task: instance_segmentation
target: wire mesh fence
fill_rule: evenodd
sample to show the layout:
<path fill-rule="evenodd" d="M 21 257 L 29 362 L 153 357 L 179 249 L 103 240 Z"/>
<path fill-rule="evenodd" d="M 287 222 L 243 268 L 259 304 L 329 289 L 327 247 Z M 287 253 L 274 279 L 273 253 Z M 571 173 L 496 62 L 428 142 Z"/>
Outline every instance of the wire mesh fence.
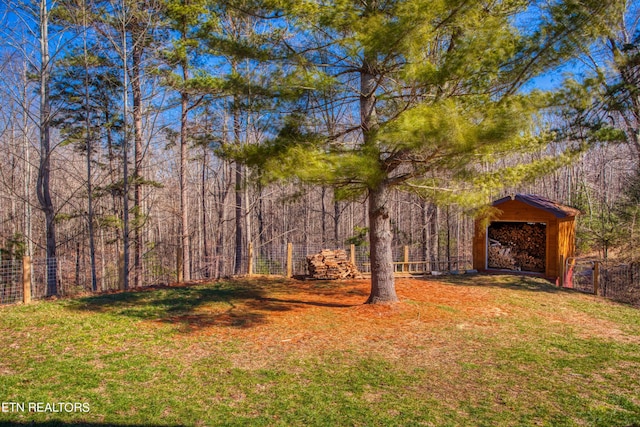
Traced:
<path fill-rule="evenodd" d="M 303 276 L 309 274 L 307 262 L 307 257 L 319 253 L 324 250 L 334 251 L 340 249 L 345 250 L 349 258 L 355 261 L 355 265 L 362 274 L 371 274 L 370 257 L 370 249 L 365 246 L 352 246 L 345 248 L 341 248 L 324 245 L 315 245 L 293 244 L 289 250 L 287 244 L 271 245 L 267 248 L 257 248 L 253 250 L 252 273 L 263 275 L 285 275 L 289 272 L 287 268 L 289 262 L 291 263 L 290 272 L 293 276 Z M 460 258 L 453 258 L 446 260 L 426 260 L 420 257 L 420 253 L 405 246 L 399 246 L 392 249 L 395 272 L 418 275 L 431 274 L 432 271 L 444 271 L 467 270 L 472 268 L 471 260 Z"/>
<path fill-rule="evenodd" d="M 307 258 L 324 250 L 334 251 L 340 248 L 316 244 L 276 244 L 272 242 L 243 252 L 238 269 L 234 250 L 230 247 L 213 248 L 213 253 L 209 256 L 190 260 L 190 280 L 213 280 L 238 274 L 248 274 L 289 276 L 305 276 L 309 274 Z M 96 257 L 93 269 L 88 257 L 48 259 L 34 259 L 31 263 L 31 299 L 41 299 L 51 295 L 66 296 L 122 290 L 125 278 L 123 258 L 116 253 L 109 257 Z M 177 281 L 180 261 L 175 248 L 158 248 L 145 252 L 138 267 L 129 264 L 127 279 L 128 289 L 173 283 Z M 439 260 L 416 259 L 421 252 L 412 247 L 393 247 L 394 268 L 397 273 L 429 274 L 433 271 L 471 269 L 471 262 L 463 259 Z M 18 303 L 24 299 L 23 260 L 12 260 L 0 262 L 0 304 Z M 368 247 L 351 246 L 343 249 L 361 273 L 366 275 L 371 271 Z"/>
<path fill-rule="evenodd" d="M 232 266 L 229 266 L 229 263 L 225 262 L 225 258 L 221 255 L 214 255 L 210 256 L 202 257 L 196 260 L 195 264 L 191 273 L 191 278 L 194 280 L 198 280 L 217 279 L 221 277 L 225 277 L 232 274 Z"/>
<path fill-rule="evenodd" d="M 22 260 L 2 260 L 0 263 L 0 304 L 11 304 L 19 302 L 23 300 L 22 268 Z"/>
<path fill-rule="evenodd" d="M 636 263 L 624 264 L 586 258 L 567 258 L 565 265 L 565 274 L 562 286 L 587 293 L 596 294 L 616 301 L 640 306 L 640 264 Z"/>
<path fill-rule="evenodd" d="M 0 260 L 0 304 L 15 304 L 25 299 L 25 287 L 29 288 L 29 277 L 25 275 L 24 267 L 30 265 L 30 287 L 32 299 L 40 299 L 50 295 L 69 296 L 84 293 L 118 290 L 123 288 L 123 277 L 122 260 L 114 261 L 96 260 L 95 276 L 86 261 L 62 259 L 36 259 L 26 263 L 22 260 Z M 618 301 L 640 306 L 640 263 L 616 264 L 593 259 L 570 258 L 566 260 L 564 286 L 588 293 L 596 294 Z M 309 275 L 307 257 L 327 250 L 341 249 L 315 245 L 268 244 L 248 251 L 252 256 L 251 263 L 246 257 L 241 260 L 241 267 L 247 269 L 240 274 L 247 274 L 251 265 L 251 274 L 288 276 L 304 276 Z M 445 260 L 420 259 L 420 252 L 406 246 L 393 248 L 394 271 L 400 274 L 425 275 L 445 271 L 468 270 L 473 267 L 471 261 L 463 258 L 453 258 Z M 153 255 L 144 257 L 139 268 L 129 268 L 129 288 L 168 284 L 177 280 L 177 265 L 169 258 Z M 215 279 L 234 275 L 236 271 L 234 254 L 224 256 L 224 251 L 216 249 L 213 255 L 193 261 L 191 280 Z M 349 258 L 354 261 L 360 273 L 367 274 L 371 272 L 369 248 L 352 246 L 345 250 Z"/>
<path fill-rule="evenodd" d="M 640 307 L 640 264 L 636 263 L 624 264 L 615 264 L 604 263 L 600 266 L 599 283 L 602 296 L 618 301 L 635 305 Z"/>
<path fill-rule="evenodd" d="M 598 287 L 596 271 L 598 260 L 586 258 L 572 258 L 567 259 L 565 263 L 565 268 L 564 287 L 574 289 L 582 292 L 594 294 L 596 293 Z"/>
<path fill-rule="evenodd" d="M 283 245 L 266 245 L 262 247 L 255 248 L 253 251 L 253 273 L 261 275 L 286 275 L 287 261 L 287 244 Z"/>
<path fill-rule="evenodd" d="M 46 297 L 49 293 L 47 288 L 49 283 L 55 283 L 55 286 L 59 289 L 60 278 L 57 272 L 58 263 L 56 259 L 34 259 L 31 264 L 32 272 L 31 290 L 33 299 L 38 299 Z"/>
<path fill-rule="evenodd" d="M 399 274 L 426 275 L 436 272 L 448 272 L 472 269 L 472 260 L 461 257 L 452 257 L 449 259 L 429 259 L 417 248 L 407 246 L 393 247 L 393 252 L 394 272 Z M 368 247 L 355 247 L 355 254 L 356 265 L 361 272 L 367 274 L 371 274 L 370 252 Z"/>
<path fill-rule="evenodd" d="M 38 259 L 30 260 L 27 265 L 30 270 L 30 299 L 41 299 L 51 295 L 62 296 L 70 296 L 95 292 L 101 292 L 118 290 L 123 288 L 123 281 L 122 264 L 117 262 L 105 262 L 97 258 L 95 266 L 95 274 L 88 263 L 72 259 L 59 258 L 55 259 Z M 23 279 L 25 266 L 23 260 L 0 261 L 0 304 L 7 304 L 20 302 L 24 300 L 24 283 Z M 137 283 L 142 287 L 168 283 L 175 280 L 175 271 L 152 259 L 144 259 L 139 269 L 130 268 L 129 275 L 129 288 L 135 288 Z"/>

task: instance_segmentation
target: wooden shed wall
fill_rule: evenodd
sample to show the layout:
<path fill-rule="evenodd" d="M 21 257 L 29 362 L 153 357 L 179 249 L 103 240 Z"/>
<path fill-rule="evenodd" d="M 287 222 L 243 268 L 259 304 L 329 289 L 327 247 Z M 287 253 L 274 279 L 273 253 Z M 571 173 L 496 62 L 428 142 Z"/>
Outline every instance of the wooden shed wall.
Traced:
<path fill-rule="evenodd" d="M 564 262 L 567 258 L 575 256 L 576 225 L 574 216 L 569 218 L 561 219 L 559 221 L 559 243 L 558 247 L 561 258 L 560 262 Z M 561 264 L 559 271 L 563 273 L 564 269 Z"/>

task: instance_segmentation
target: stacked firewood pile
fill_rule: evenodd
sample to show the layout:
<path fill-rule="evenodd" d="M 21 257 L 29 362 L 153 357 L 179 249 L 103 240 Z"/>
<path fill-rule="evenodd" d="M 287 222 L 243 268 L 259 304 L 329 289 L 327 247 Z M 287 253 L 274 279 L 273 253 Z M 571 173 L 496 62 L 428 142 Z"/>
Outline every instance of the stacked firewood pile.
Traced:
<path fill-rule="evenodd" d="M 488 254 L 488 264 L 489 268 L 505 269 L 510 270 L 519 270 L 516 264 L 516 260 L 511 253 L 512 248 L 503 246 L 499 241 L 490 238 L 490 244 Z"/>
<path fill-rule="evenodd" d="M 489 229 L 489 239 L 488 262 L 489 268 L 494 268 L 520 271 L 545 272 L 546 244 L 546 229 L 544 224 L 512 223 L 493 223 Z"/>
<path fill-rule="evenodd" d="M 307 263 L 310 276 L 316 279 L 328 280 L 345 279 L 358 279 L 363 277 L 354 264 L 349 261 L 345 250 L 323 250 L 316 254 L 307 256 Z"/>

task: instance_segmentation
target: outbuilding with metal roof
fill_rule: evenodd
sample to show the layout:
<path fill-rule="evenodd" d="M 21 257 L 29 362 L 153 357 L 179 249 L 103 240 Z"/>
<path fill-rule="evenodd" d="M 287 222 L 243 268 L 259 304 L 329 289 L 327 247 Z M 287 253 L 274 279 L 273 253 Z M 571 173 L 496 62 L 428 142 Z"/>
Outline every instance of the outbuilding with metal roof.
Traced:
<path fill-rule="evenodd" d="M 496 210 L 490 221 L 480 219 L 476 220 L 473 247 L 473 265 L 477 271 L 496 271 L 537 273 L 561 283 L 564 269 L 564 260 L 575 255 L 575 220 L 580 211 L 537 195 L 523 194 L 515 194 L 495 201 L 492 205 Z"/>

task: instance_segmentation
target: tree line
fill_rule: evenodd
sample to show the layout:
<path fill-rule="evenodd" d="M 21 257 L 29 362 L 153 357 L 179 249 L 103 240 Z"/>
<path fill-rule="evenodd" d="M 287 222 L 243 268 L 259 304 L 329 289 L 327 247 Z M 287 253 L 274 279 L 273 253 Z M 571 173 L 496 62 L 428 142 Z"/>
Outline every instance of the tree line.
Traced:
<path fill-rule="evenodd" d="M 232 0 L 86 0 L 3 1 L 3 25 L 0 139 L 5 154 L 0 161 L 3 200 L 1 238 L 3 259 L 26 255 L 54 260 L 72 259 L 93 291 L 109 286 L 104 277 L 120 275 L 123 288 L 142 286 L 153 275 L 178 270 L 181 281 L 243 273 L 250 243 L 266 258 L 289 240 L 311 250 L 322 246 L 367 245 L 372 265 L 371 303 L 394 301 L 393 246 L 409 244 L 429 260 L 468 256 L 473 219 L 489 201 L 511 191 L 535 192 L 583 210 L 581 242 L 584 251 L 625 247 L 625 254 L 634 254 L 637 202 L 640 198 L 638 122 L 640 115 L 637 5 L 632 2 L 561 1 L 545 3 L 520 1 L 489 2 L 401 0 L 392 1 Z M 538 89 L 542 76 L 555 75 L 568 67 L 578 71 L 548 92 Z M 47 275 L 47 295 L 57 294 L 56 264 Z"/>

